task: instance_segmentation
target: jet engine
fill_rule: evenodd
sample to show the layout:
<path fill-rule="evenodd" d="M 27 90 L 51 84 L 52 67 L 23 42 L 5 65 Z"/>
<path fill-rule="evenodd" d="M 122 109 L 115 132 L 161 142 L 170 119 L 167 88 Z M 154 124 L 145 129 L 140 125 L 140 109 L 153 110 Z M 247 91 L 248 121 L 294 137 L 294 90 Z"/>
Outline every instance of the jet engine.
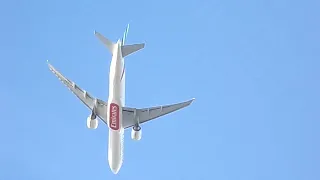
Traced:
<path fill-rule="evenodd" d="M 91 114 L 87 119 L 87 127 L 90 129 L 96 129 L 98 126 L 98 121 L 95 115 L 93 114 Z"/>
<path fill-rule="evenodd" d="M 131 137 L 133 140 L 137 140 L 137 141 L 141 139 L 142 134 L 141 127 L 139 126 L 134 126 L 132 129 L 131 133 Z"/>

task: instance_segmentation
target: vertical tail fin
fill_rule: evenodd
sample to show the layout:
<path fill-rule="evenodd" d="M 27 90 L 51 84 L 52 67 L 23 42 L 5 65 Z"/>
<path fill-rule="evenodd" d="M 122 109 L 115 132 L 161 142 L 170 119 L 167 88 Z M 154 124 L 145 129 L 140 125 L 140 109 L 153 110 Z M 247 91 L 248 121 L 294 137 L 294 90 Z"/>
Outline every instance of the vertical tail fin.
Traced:
<path fill-rule="evenodd" d="M 123 46 L 125 43 L 126 38 L 128 33 L 129 28 L 129 24 L 128 24 L 123 36 L 122 43 Z"/>
<path fill-rule="evenodd" d="M 122 100 L 123 104 L 124 107 L 125 103 L 125 63 L 123 67 L 123 72 L 121 80 L 123 89 L 122 96 L 123 102 Z M 125 40 L 126 40 L 129 28 L 129 24 L 128 24 L 123 36 L 122 42 L 122 46 L 121 48 L 123 51 L 123 47 L 125 46 Z"/>
<path fill-rule="evenodd" d="M 144 43 L 139 44 L 125 45 L 125 41 L 127 37 L 129 29 L 129 24 L 128 24 L 123 36 L 122 41 L 122 55 L 123 57 L 128 56 L 128 55 L 133 53 L 143 48 L 144 48 L 145 43 L 144 45 Z"/>

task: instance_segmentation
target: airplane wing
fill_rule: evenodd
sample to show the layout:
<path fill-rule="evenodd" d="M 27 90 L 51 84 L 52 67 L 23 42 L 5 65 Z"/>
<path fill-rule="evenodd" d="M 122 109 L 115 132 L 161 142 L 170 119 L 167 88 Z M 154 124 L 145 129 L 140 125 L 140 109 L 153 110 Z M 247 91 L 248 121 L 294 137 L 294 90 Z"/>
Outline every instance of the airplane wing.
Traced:
<path fill-rule="evenodd" d="M 60 79 L 60 81 L 70 89 L 72 93 L 76 95 L 88 108 L 92 111 L 95 106 L 95 112 L 98 117 L 105 123 L 107 124 L 107 103 L 101 100 L 91 96 L 91 95 L 77 85 L 76 84 L 65 77 L 58 71 L 48 62 L 49 69 Z"/>
<path fill-rule="evenodd" d="M 194 100 L 195 99 L 192 99 L 187 101 L 175 104 L 146 108 L 140 109 L 127 107 L 123 107 L 123 126 L 125 129 L 133 126 L 137 123 L 142 124 L 146 122 L 156 118 L 173 112 L 183 108 L 191 104 Z"/>

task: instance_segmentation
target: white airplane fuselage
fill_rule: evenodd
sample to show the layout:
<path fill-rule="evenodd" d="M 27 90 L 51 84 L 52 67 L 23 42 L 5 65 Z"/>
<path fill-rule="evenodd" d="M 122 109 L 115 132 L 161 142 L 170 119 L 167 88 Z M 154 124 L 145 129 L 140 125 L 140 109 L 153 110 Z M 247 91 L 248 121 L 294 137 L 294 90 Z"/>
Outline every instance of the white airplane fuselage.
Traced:
<path fill-rule="evenodd" d="M 115 48 L 113 50 L 113 54 L 111 63 L 110 67 L 109 82 L 108 112 L 108 123 L 109 131 L 108 154 L 108 159 L 109 165 L 113 173 L 117 174 L 122 165 L 123 155 L 123 147 L 124 129 L 122 125 L 122 108 L 125 104 L 125 88 L 124 90 L 125 76 L 124 61 L 122 56 L 121 47 L 121 42 L 120 40 L 115 44 Z"/>

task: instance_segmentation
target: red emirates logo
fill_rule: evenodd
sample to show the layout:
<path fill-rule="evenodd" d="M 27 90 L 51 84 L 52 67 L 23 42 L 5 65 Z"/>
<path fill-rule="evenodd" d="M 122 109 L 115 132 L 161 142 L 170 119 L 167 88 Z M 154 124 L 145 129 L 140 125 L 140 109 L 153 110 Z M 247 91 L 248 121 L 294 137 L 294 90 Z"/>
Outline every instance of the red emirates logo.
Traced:
<path fill-rule="evenodd" d="M 111 103 L 110 106 L 110 118 L 109 120 L 110 128 L 114 130 L 119 130 L 119 106 L 117 104 L 113 103 Z"/>

